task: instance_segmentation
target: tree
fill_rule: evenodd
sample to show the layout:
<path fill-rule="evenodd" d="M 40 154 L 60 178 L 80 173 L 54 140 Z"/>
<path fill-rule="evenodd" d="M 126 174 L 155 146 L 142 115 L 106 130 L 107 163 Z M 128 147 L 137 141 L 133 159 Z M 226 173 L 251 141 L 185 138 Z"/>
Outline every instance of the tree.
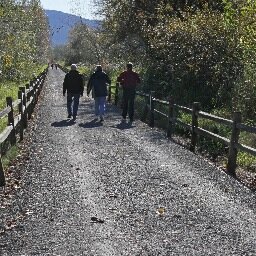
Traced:
<path fill-rule="evenodd" d="M 82 23 L 81 24 L 77 24 L 71 31 L 69 35 L 69 38 L 67 48 L 68 50 L 66 56 L 66 60 L 67 64 L 76 63 L 81 62 L 89 64 L 90 63 L 92 64 L 101 63 L 104 58 L 104 55 L 99 43 L 99 33 L 95 30 L 90 29 L 87 25 L 86 25 Z"/>
<path fill-rule="evenodd" d="M 40 5 L 40 1 L 32 0 L 15 1 L 13 0 L 3 0 L 0 6 L 0 37 L 1 41 L 0 60 L 0 69 L 2 73 L 1 79 L 22 81 L 31 76 L 33 69 L 36 65 L 46 61 L 49 47 L 49 38 L 47 22 L 43 10 Z"/>

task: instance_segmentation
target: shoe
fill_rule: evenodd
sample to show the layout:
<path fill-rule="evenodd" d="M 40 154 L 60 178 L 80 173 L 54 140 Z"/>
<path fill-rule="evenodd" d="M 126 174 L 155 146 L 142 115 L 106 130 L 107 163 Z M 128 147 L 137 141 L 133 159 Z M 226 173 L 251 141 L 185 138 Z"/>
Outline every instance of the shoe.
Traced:
<path fill-rule="evenodd" d="M 73 116 L 73 120 L 75 121 L 76 120 L 76 116 Z"/>
<path fill-rule="evenodd" d="M 72 116 L 70 113 L 67 118 L 71 118 Z"/>
<path fill-rule="evenodd" d="M 122 121 L 122 123 L 126 122 L 126 118 L 122 117 L 121 123 Z"/>
<path fill-rule="evenodd" d="M 104 120 L 103 116 L 100 116 L 100 122 L 103 122 Z"/>

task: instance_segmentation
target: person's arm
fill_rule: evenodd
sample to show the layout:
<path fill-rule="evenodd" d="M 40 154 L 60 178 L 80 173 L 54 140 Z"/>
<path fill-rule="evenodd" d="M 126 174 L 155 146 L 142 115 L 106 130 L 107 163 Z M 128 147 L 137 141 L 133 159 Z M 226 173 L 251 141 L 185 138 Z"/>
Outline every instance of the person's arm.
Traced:
<path fill-rule="evenodd" d="M 64 97 L 67 89 L 67 74 L 64 79 L 63 86 L 63 95 Z"/>
<path fill-rule="evenodd" d="M 122 72 L 117 78 L 117 82 L 119 82 L 119 86 L 122 87 L 124 83 L 124 72 Z"/>
<path fill-rule="evenodd" d="M 89 79 L 89 80 L 87 84 L 87 96 L 89 96 L 90 92 L 92 89 L 92 75 Z"/>
<path fill-rule="evenodd" d="M 80 95 L 83 96 L 84 88 L 84 80 L 83 75 L 80 75 L 81 79 L 81 88 Z"/>

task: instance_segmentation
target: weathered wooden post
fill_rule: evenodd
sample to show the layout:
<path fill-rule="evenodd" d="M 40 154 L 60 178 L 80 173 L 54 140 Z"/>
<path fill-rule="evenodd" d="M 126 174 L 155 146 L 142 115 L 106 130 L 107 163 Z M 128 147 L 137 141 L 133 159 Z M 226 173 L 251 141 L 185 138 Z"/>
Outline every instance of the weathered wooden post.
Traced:
<path fill-rule="evenodd" d="M 32 96 L 30 88 L 31 88 L 32 81 L 29 82 L 31 83 L 26 84 L 27 97 L 26 99 L 28 103 L 29 101 L 29 105 L 27 109 L 27 116 L 28 120 L 31 119 L 33 108 L 31 102 L 31 96 Z"/>
<path fill-rule="evenodd" d="M 27 99 L 29 99 L 29 105 L 27 109 L 27 113 L 28 119 L 29 120 L 31 119 L 32 115 L 34 109 L 33 104 L 32 92 L 30 89 L 27 94 Z"/>
<path fill-rule="evenodd" d="M 32 104 L 31 102 L 32 108 L 31 106 L 32 110 L 31 111 L 33 112 L 36 105 L 36 92 L 35 88 L 36 88 L 37 79 L 34 79 L 31 84 L 31 87 L 30 94 L 32 98 Z"/>
<path fill-rule="evenodd" d="M 30 89 L 30 83 L 27 83 L 25 86 L 27 91 L 28 90 Z"/>
<path fill-rule="evenodd" d="M 150 94 L 150 104 L 149 102 L 150 108 L 150 116 L 149 125 L 150 127 L 154 127 L 154 120 L 155 122 L 154 117 L 154 99 L 153 97 L 155 92 L 153 91 L 151 91 Z"/>
<path fill-rule="evenodd" d="M 41 84 L 40 77 L 37 77 L 36 83 L 35 86 L 36 100 L 36 104 L 38 102 L 40 91 L 40 86 Z"/>
<path fill-rule="evenodd" d="M 34 93 L 34 98 L 35 106 L 37 104 L 39 96 L 39 87 L 40 83 L 39 78 L 37 78 L 34 84 L 34 89 L 33 87 Z"/>
<path fill-rule="evenodd" d="M 24 128 L 27 128 L 28 119 L 27 116 L 27 111 L 26 107 L 27 103 L 26 92 L 26 87 L 19 87 L 19 90 L 23 91 L 22 92 L 22 96 L 23 100 L 22 98 L 23 108 L 23 122 Z"/>
<path fill-rule="evenodd" d="M 197 141 L 198 135 L 196 131 L 196 130 L 198 127 L 198 114 L 200 110 L 200 104 L 199 102 L 195 102 L 193 103 L 192 112 L 192 130 L 191 141 L 190 150 L 194 152 L 195 150 L 196 145 Z"/>
<path fill-rule="evenodd" d="M 11 110 L 8 114 L 8 126 L 12 126 L 12 130 L 10 134 L 10 139 L 11 145 L 15 145 L 16 143 L 16 135 L 14 121 L 14 115 L 13 106 L 13 102 L 11 97 L 7 97 L 6 100 L 7 106 L 11 108 Z"/>
<path fill-rule="evenodd" d="M 167 133 L 167 137 L 172 137 L 172 135 L 174 127 L 174 105 L 173 98 L 170 96 L 168 100 L 169 104 L 168 105 L 168 116 Z"/>
<path fill-rule="evenodd" d="M 30 84 L 26 84 L 25 87 L 25 89 L 28 93 L 30 89 Z M 27 97 L 26 100 L 29 101 L 30 101 L 30 95 L 31 94 L 27 93 Z"/>
<path fill-rule="evenodd" d="M 118 98 L 119 94 L 118 96 L 119 92 L 119 88 L 120 84 L 119 82 L 116 83 L 115 92 L 115 103 L 113 103 L 117 106 L 119 98 L 118 100 Z"/>
<path fill-rule="evenodd" d="M 142 112 L 141 121 L 144 122 L 145 122 L 146 119 L 148 114 L 150 101 L 150 95 L 147 96 L 146 94 L 145 98 L 146 96 L 144 108 Z"/>
<path fill-rule="evenodd" d="M 111 102 L 111 84 L 108 88 L 108 99 L 107 97 L 108 102 Z"/>
<path fill-rule="evenodd" d="M 40 94 L 42 90 L 44 82 L 44 76 L 45 75 L 41 74 L 39 79 L 40 79 L 39 93 Z"/>
<path fill-rule="evenodd" d="M 5 184 L 5 178 L 3 166 L 2 162 L 1 151 L 0 153 L 0 187 L 1 187 L 5 186 L 6 182 Z"/>
<path fill-rule="evenodd" d="M 18 92 L 18 99 L 20 100 L 19 107 L 19 112 L 21 116 L 21 122 L 19 131 L 20 135 L 20 140 L 23 140 L 24 136 L 24 130 L 23 117 L 24 113 L 23 100 L 23 93 L 20 89 Z"/>
<path fill-rule="evenodd" d="M 236 176 L 236 172 L 237 162 L 237 155 L 238 151 L 236 145 L 238 143 L 239 139 L 240 130 L 237 126 L 238 123 L 241 123 L 242 119 L 241 112 L 234 112 L 233 115 L 233 123 L 232 132 L 230 140 L 230 144 L 228 156 L 227 171 L 230 174 L 234 176 Z"/>

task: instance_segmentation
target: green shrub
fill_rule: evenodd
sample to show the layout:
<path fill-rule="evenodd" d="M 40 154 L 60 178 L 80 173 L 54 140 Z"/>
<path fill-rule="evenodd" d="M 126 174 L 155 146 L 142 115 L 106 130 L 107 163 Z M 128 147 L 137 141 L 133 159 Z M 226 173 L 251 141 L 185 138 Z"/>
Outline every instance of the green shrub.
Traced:
<path fill-rule="evenodd" d="M 240 152 L 238 153 L 237 162 L 238 166 L 242 167 L 244 169 L 254 172 L 256 172 L 256 157 L 251 155 L 244 152 Z"/>

